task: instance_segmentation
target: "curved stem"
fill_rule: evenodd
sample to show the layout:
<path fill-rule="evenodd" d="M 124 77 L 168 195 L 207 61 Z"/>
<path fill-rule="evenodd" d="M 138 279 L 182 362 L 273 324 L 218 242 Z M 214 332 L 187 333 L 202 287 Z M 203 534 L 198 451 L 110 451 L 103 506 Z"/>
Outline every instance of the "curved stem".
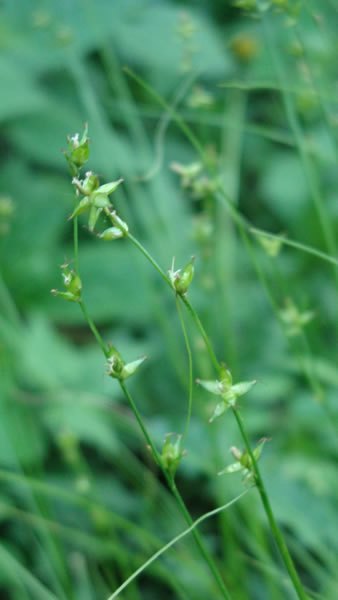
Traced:
<path fill-rule="evenodd" d="M 279 235 L 264 231 L 254 227 L 250 227 L 249 232 L 250 233 L 264 237 L 268 239 L 279 240 L 282 244 L 293 248 L 297 250 L 302 251 L 316 257 L 317 258 L 332 264 L 338 267 L 338 259 L 313 247 L 288 238 L 283 235 Z"/>
<path fill-rule="evenodd" d="M 107 600 L 113 600 L 135 579 L 156 560 L 174 545 L 195 529 L 199 525 L 204 521 L 220 513 L 229 508 L 234 504 L 239 501 L 242 497 L 248 493 L 249 489 L 246 490 L 229 502 L 211 511 L 206 513 L 194 521 L 192 525 L 176 536 L 160 549 L 156 552 L 145 562 L 126 580 L 123 583 Z"/>
<path fill-rule="evenodd" d="M 212 346 L 208 336 L 199 317 L 197 313 L 189 301 L 185 296 L 180 296 L 182 301 L 187 308 L 193 319 L 204 341 L 210 358 L 218 374 L 220 370 L 220 366 Z"/>
<path fill-rule="evenodd" d="M 172 288 L 171 283 L 169 278 L 164 271 L 146 249 L 132 234 L 128 232 L 127 235 L 128 239 L 134 244 L 147 259 L 153 266 L 160 275 L 169 286 Z"/>
<path fill-rule="evenodd" d="M 86 306 L 82 299 L 79 303 L 81 309 L 86 321 L 92 332 L 102 351 L 107 358 L 108 354 L 108 351 L 102 337 L 98 331 L 98 330 L 95 324 L 91 318 L 89 314 Z"/>
<path fill-rule="evenodd" d="M 231 597 L 228 591 L 217 567 L 209 551 L 205 546 L 201 537 L 198 531 L 193 529 L 192 533 L 196 543 L 199 548 L 201 553 L 208 565 L 210 570 L 214 577 L 222 594 L 223 598 L 227 600 L 231 600 Z M 172 480 L 170 488 L 179 506 L 181 511 L 187 522 L 190 526 L 194 523 L 189 512 L 185 504 L 183 499 L 178 490 L 174 481 Z"/>

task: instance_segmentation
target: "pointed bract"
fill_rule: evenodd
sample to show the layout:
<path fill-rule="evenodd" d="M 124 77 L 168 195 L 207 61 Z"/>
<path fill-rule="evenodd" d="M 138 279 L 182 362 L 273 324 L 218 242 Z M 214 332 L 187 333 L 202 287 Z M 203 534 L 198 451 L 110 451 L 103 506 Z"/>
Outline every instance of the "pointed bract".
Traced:
<path fill-rule="evenodd" d="M 99 186 L 95 192 L 95 194 L 98 194 L 109 195 L 115 191 L 119 185 L 123 182 L 122 178 L 119 179 L 100 186 Z"/>
<path fill-rule="evenodd" d="M 213 415 L 210 417 L 209 422 L 210 423 L 211 423 L 217 418 L 227 411 L 230 405 L 228 404 L 224 401 L 223 401 L 219 403 L 215 407 Z"/>
<path fill-rule="evenodd" d="M 251 380 L 253 381 L 242 382 L 232 385 L 231 388 L 232 391 L 236 397 L 236 398 L 245 394 L 256 384 L 256 380 Z"/>
<path fill-rule="evenodd" d="M 121 373 L 122 379 L 125 379 L 129 377 L 135 373 L 141 364 L 145 361 L 147 357 L 143 356 L 141 358 L 129 363 L 125 364 L 123 368 Z"/>
<path fill-rule="evenodd" d="M 196 379 L 196 383 L 200 385 L 205 389 L 210 392 L 217 395 L 222 395 L 224 392 L 224 388 L 222 382 L 221 382 L 217 380 L 202 380 Z"/>
<path fill-rule="evenodd" d="M 89 197 L 85 197 L 80 200 L 80 201 L 75 208 L 69 219 L 71 219 L 83 213 L 87 210 L 88 210 L 90 206 L 90 202 Z"/>
<path fill-rule="evenodd" d="M 101 208 L 96 208 L 93 204 L 90 209 L 88 221 L 88 228 L 91 233 L 94 229 L 98 219 L 102 210 Z"/>

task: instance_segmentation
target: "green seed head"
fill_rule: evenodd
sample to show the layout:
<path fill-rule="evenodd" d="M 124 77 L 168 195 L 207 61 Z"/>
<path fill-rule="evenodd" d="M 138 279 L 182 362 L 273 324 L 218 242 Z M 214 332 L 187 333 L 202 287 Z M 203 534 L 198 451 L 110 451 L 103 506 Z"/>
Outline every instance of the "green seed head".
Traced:
<path fill-rule="evenodd" d="M 88 133 L 88 127 L 89 126 L 85 125 L 84 132 L 81 138 L 78 133 L 68 137 L 68 149 L 65 153 L 65 157 L 69 164 L 71 172 L 74 175 L 78 174 L 79 170 L 88 161 L 89 157 L 89 139 L 87 135 Z"/>

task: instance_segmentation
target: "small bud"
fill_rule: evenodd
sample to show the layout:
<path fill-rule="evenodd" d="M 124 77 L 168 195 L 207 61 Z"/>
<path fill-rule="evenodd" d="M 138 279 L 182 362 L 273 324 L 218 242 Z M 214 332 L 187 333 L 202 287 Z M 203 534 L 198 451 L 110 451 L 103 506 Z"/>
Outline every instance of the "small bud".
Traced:
<path fill-rule="evenodd" d="M 72 183 L 76 188 L 76 193 L 77 195 L 81 194 L 85 196 L 93 196 L 95 192 L 99 187 L 99 181 L 98 176 L 94 173 L 89 170 L 86 174 L 85 179 L 81 180 L 77 177 L 73 177 Z"/>
<path fill-rule="evenodd" d="M 88 127 L 86 123 L 81 140 L 78 133 L 68 138 L 68 151 L 65 152 L 65 156 L 69 164 L 72 174 L 76 175 L 81 167 L 88 161 L 89 155 L 89 148 Z"/>
<path fill-rule="evenodd" d="M 61 265 L 63 282 L 66 289 L 66 291 L 60 291 L 56 289 L 52 289 L 51 292 L 54 296 L 58 296 L 63 298 L 69 301 L 76 302 L 81 302 L 81 296 L 82 284 L 79 277 L 74 270 L 70 269 L 68 264 Z"/>
<path fill-rule="evenodd" d="M 182 435 L 171 433 L 166 435 L 162 450 L 161 457 L 161 462 L 163 467 L 168 474 L 173 479 L 180 463 L 185 453 L 181 448 Z"/>
<path fill-rule="evenodd" d="M 129 229 L 127 223 L 124 222 L 117 214 L 115 210 L 110 210 L 109 213 L 106 210 L 107 217 L 108 215 L 113 225 L 119 229 L 125 237 L 128 233 Z"/>
<path fill-rule="evenodd" d="M 97 236 L 98 237 L 103 240 L 108 241 L 114 240 L 123 237 L 123 233 L 119 228 L 115 227 L 110 227 Z"/>
<path fill-rule="evenodd" d="M 86 174 L 81 186 L 81 192 L 85 195 L 90 195 L 96 190 L 99 188 L 99 179 L 97 175 L 91 171 L 88 171 Z"/>
<path fill-rule="evenodd" d="M 122 379 L 122 371 L 124 366 L 124 362 L 119 352 L 115 348 L 111 346 L 108 351 L 107 364 L 107 374 L 113 378 Z"/>
<path fill-rule="evenodd" d="M 255 385 L 256 381 L 246 381 L 235 384 L 232 383 L 232 375 L 228 368 L 222 364 L 220 370 L 220 380 L 208 381 L 210 380 L 201 380 L 197 379 L 196 382 L 209 392 L 221 396 L 222 401 L 217 404 L 211 417 L 209 420 L 210 423 L 230 408 L 236 408 L 237 400 L 239 397 L 245 394 Z"/>
<path fill-rule="evenodd" d="M 142 363 L 146 360 L 145 356 L 141 358 L 129 363 L 125 363 L 122 358 L 119 352 L 115 348 L 111 347 L 109 351 L 107 362 L 107 374 L 113 378 L 119 379 L 121 381 L 126 379 L 134 374 Z"/>
<path fill-rule="evenodd" d="M 174 258 L 173 260 L 171 269 L 168 272 L 169 278 L 173 287 L 177 294 L 184 296 L 187 292 L 190 285 L 192 281 L 194 273 L 194 265 L 195 257 L 192 257 L 191 259 L 183 269 L 174 270 Z"/>
<path fill-rule="evenodd" d="M 232 385 L 233 380 L 231 372 L 228 368 L 224 363 L 221 363 L 220 370 L 220 378 L 223 384 L 225 383 L 230 386 Z"/>
<path fill-rule="evenodd" d="M 246 450 L 242 451 L 234 446 L 229 449 L 234 458 L 236 462 L 228 466 L 224 469 L 218 473 L 218 475 L 227 474 L 237 472 L 242 472 L 244 482 L 249 483 L 255 480 L 255 472 L 252 459 L 248 451 Z M 264 445 L 269 438 L 262 438 L 252 453 L 254 457 L 255 461 L 258 461 L 261 455 Z"/>

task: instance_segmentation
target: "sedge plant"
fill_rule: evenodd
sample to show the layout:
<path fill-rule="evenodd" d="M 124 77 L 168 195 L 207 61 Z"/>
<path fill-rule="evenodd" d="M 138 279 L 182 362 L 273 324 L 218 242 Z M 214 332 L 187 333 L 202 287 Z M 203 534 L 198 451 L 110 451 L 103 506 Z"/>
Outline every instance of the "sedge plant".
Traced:
<path fill-rule="evenodd" d="M 191 414 L 192 392 L 192 375 L 190 346 L 181 311 L 181 305 L 186 309 L 203 340 L 215 374 L 215 380 L 197 379 L 197 383 L 208 392 L 218 396 L 218 401 L 209 422 L 222 418 L 225 413 L 232 413 L 243 442 L 244 449 L 230 448 L 235 461 L 218 474 L 242 472 L 245 486 L 255 487 L 260 497 L 272 535 L 278 548 L 296 595 L 301 600 L 306 600 L 307 596 L 280 528 L 277 523 L 258 463 L 266 440 L 262 438 L 254 448 L 250 441 L 238 404 L 238 399 L 249 391 L 255 385 L 255 381 L 234 382 L 230 368 L 217 357 L 210 339 L 197 312 L 189 299 L 188 294 L 194 275 L 194 257 L 182 268 L 175 268 L 174 261 L 167 274 L 145 247 L 130 231 L 127 223 L 117 214 L 110 196 L 123 182 L 122 178 L 102 185 L 97 175 L 89 170 L 82 176 L 82 170 L 89 158 L 89 143 L 87 125 L 82 136 L 78 134 L 68 138 L 68 148 L 65 154 L 70 170 L 75 191 L 76 204 L 70 217 L 73 221 L 74 257 L 73 265 L 65 264 L 61 266 L 64 290 L 52 290 L 53 295 L 78 304 L 86 321 L 106 359 L 107 375 L 117 381 L 135 417 L 156 465 L 160 470 L 189 527 L 183 535 L 191 532 L 203 558 L 206 562 L 217 585 L 220 597 L 230 600 L 231 594 L 215 560 L 202 538 L 177 486 L 175 476 L 185 452 L 183 445 Z M 126 362 L 114 344 L 105 342 L 91 317 L 83 299 L 79 257 L 78 218 L 81 214 L 87 214 L 89 231 L 103 241 L 109 242 L 124 239 L 132 243 L 149 262 L 172 291 L 175 298 L 189 356 L 189 403 L 187 423 L 183 434 L 171 434 L 166 437 L 162 449 L 158 449 L 143 417 L 127 386 L 126 380 L 135 374 L 146 358 L 140 357 Z M 159 555 L 161 550 L 141 568 L 139 573 Z M 97 230 L 103 221 L 105 228 Z"/>
<path fill-rule="evenodd" d="M 85 319 L 104 355 L 107 362 L 107 375 L 117 380 L 141 430 L 148 447 L 152 454 L 155 463 L 161 470 L 169 488 L 172 493 L 183 516 L 189 526 L 196 543 L 214 578 L 219 590 L 221 597 L 230 600 L 231 596 L 213 558 L 197 530 L 193 525 L 193 520 L 175 483 L 175 474 L 184 453 L 181 447 L 181 436 L 177 435 L 173 441 L 172 436 L 166 436 L 161 452 L 158 450 L 130 392 L 127 387 L 125 380 L 134 374 L 146 358 L 142 357 L 126 364 L 116 347 L 105 343 L 90 315 L 82 297 L 82 283 L 79 272 L 78 216 L 87 211 L 89 215 L 88 224 L 89 230 L 93 232 L 98 219 L 102 212 L 110 222 L 110 226 L 97 235 L 101 240 L 110 241 L 127 237 L 145 254 L 157 270 L 161 269 L 144 248 L 129 232 L 128 226 L 117 214 L 113 207 L 109 197 L 122 182 L 122 179 L 100 186 L 98 178 L 92 171 L 87 172 L 83 180 L 79 179 L 81 169 L 89 158 L 89 139 L 86 125 L 82 138 L 78 133 L 68 139 L 68 150 L 65 154 L 73 177 L 72 182 L 75 187 L 77 197 L 83 196 L 78 202 L 71 216 L 74 224 L 73 230 L 74 244 L 74 269 L 68 263 L 61 266 L 64 290 L 53 289 L 51 293 L 68 301 L 75 302 L 79 304 Z M 189 285 L 192 271 L 187 279 L 188 267 L 183 277 L 176 275 L 176 283 L 182 290 Z M 170 280 L 162 273 L 166 281 Z"/>

